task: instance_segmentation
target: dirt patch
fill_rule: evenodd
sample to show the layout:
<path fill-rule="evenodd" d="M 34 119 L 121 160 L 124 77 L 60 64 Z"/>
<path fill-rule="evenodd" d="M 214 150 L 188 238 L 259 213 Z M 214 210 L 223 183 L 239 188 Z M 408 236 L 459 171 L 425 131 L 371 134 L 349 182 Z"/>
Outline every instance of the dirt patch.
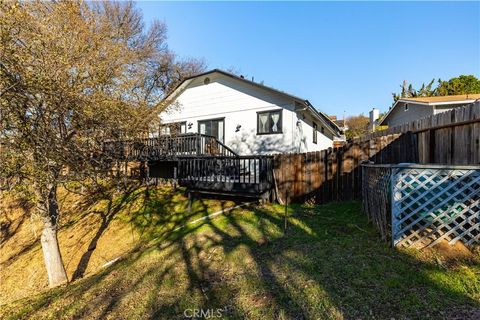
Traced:
<path fill-rule="evenodd" d="M 459 241 L 452 245 L 449 244 L 447 240 L 443 240 L 432 247 L 430 250 L 439 255 L 447 262 L 454 261 L 469 260 L 474 258 L 474 254 L 470 250 L 469 248 Z"/>

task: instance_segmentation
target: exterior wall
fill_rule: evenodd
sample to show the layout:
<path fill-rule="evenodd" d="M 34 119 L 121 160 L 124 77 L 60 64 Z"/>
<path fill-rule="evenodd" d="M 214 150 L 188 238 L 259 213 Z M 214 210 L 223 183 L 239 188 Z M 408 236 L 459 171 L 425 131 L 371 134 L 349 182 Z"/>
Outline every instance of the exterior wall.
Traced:
<path fill-rule="evenodd" d="M 399 103 L 391 113 L 387 122 L 388 127 L 394 127 L 401 124 L 411 122 L 418 119 L 433 115 L 434 114 L 434 110 L 433 106 L 421 105 L 409 102 L 408 105 L 408 110 L 405 111 L 405 103 Z"/>
<path fill-rule="evenodd" d="M 405 103 L 399 103 L 389 116 L 387 123 L 389 127 L 394 127 L 401 124 L 414 121 L 425 117 L 438 114 L 444 112 L 449 111 L 455 108 L 463 107 L 473 105 L 472 103 L 460 104 L 429 105 L 422 105 L 409 102 L 409 109 L 405 111 Z"/>
<path fill-rule="evenodd" d="M 439 105 L 435 106 L 434 110 L 434 114 L 438 114 L 444 112 L 449 111 L 455 108 L 468 106 L 474 104 L 456 104 L 454 105 Z"/>
<path fill-rule="evenodd" d="M 318 144 L 312 144 L 312 119 L 307 117 L 303 118 L 304 111 L 295 112 L 294 101 L 283 95 L 274 93 L 251 84 L 241 82 L 222 75 L 210 74 L 194 79 L 189 85 L 176 99 L 174 103 L 164 112 L 160 116 L 163 123 L 181 122 L 187 121 L 187 133 L 198 132 L 198 121 L 212 119 L 224 118 L 225 132 L 225 144 L 240 154 L 265 154 L 287 152 L 304 152 L 325 149 L 332 146 L 332 140 L 318 132 Z M 257 112 L 262 111 L 277 110 L 282 109 L 282 133 L 257 135 Z M 203 84 L 206 77 L 211 81 L 207 84 Z M 319 130 L 321 125 L 318 121 L 317 123 Z M 296 125 L 299 119 L 301 124 Z M 239 124 L 241 129 L 236 130 Z M 189 129 L 188 124 L 192 124 Z"/>
<path fill-rule="evenodd" d="M 314 119 L 311 115 L 304 112 L 296 112 L 296 119 L 301 121 L 297 126 L 297 121 L 295 121 L 296 131 L 297 135 L 296 140 L 295 152 L 305 152 L 318 151 L 326 149 L 333 146 L 333 137 L 329 131 L 324 128 L 325 132 L 323 135 L 321 132 L 322 123 L 318 119 Z M 313 123 L 317 123 L 317 143 L 313 143 Z"/>

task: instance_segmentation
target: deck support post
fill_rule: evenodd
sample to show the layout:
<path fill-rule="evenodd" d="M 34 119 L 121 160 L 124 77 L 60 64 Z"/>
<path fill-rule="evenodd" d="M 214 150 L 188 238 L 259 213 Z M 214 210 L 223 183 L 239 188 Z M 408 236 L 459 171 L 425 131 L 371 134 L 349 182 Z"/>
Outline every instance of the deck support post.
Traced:
<path fill-rule="evenodd" d="M 188 213 L 191 213 L 192 211 L 192 205 L 193 199 L 192 192 L 190 191 L 188 191 L 188 208 L 187 206 Z"/>
<path fill-rule="evenodd" d="M 173 180 L 173 189 L 176 190 L 177 186 L 178 172 L 177 174 L 178 169 L 175 165 L 174 167 Z"/>
<path fill-rule="evenodd" d="M 128 159 L 125 159 L 124 168 L 125 169 L 124 174 L 123 181 L 125 190 L 126 189 L 127 189 L 128 170 Z"/>
<path fill-rule="evenodd" d="M 149 169 L 148 162 L 146 161 L 144 162 L 145 174 L 145 184 L 146 182 L 145 196 L 146 200 L 149 200 L 150 198 L 150 192 L 149 188 L 150 182 Z"/>
<path fill-rule="evenodd" d="M 288 195 L 288 191 L 286 191 L 285 194 L 285 205 L 284 228 L 284 233 L 286 234 L 287 229 L 288 217 L 288 201 L 289 203 Z"/>
<path fill-rule="evenodd" d="M 121 171 L 120 161 L 118 160 L 116 160 L 116 178 L 115 180 L 117 193 L 120 189 L 119 181 L 120 179 L 120 169 Z"/>

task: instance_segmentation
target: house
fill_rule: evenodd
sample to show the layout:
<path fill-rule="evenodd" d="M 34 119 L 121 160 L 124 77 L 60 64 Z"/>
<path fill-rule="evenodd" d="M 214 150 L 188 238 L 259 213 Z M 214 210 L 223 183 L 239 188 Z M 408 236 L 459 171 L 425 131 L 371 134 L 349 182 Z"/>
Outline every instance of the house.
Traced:
<path fill-rule="evenodd" d="M 343 119 L 337 119 L 337 117 L 336 115 L 332 115 L 328 117 L 330 118 L 330 119 L 342 132 L 346 132 L 344 131 L 348 130 L 348 126 L 346 124 L 345 114 Z"/>
<path fill-rule="evenodd" d="M 264 85 L 221 70 L 216 69 L 186 79 L 178 85 L 166 99 L 168 107 L 160 115 L 163 126 L 160 133 L 199 133 L 213 136 L 240 155 L 255 154 L 268 154 L 286 152 L 305 152 L 321 150 L 332 146 L 334 140 L 342 140 L 342 132 L 328 116 L 314 108 L 309 101 Z"/>
<path fill-rule="evenodd" d="M 480 99 L 480 94 L 468 94 L 466 95 L 436 96 L 430 97 L 402 98 L 396 101 L 392 107 L 381 121 L 379 125 L 383 126 L 387 125 L 390 127 L 394 127 L 401 124 L 411 122 L 418 119 L 430 116 L 456 108 L 471 105 L 478 99 Z"/>

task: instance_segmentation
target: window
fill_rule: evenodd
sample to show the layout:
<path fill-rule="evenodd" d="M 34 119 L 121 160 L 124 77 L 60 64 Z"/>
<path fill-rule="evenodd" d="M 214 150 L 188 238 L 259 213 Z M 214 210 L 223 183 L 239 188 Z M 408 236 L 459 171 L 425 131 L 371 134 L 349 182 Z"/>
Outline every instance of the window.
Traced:
<path fill-rule="evenodd" d="M 224 122 L 224 118 L 220 118 L 222 119 L 214 119 L 199 121 L 198 124 L 198 131 L 199 133 L 207 135 L 212 136 L 218 139 L 219 141 L 224 142 L 225 129 Z"/>
<path fill-rule="evenodd" d="M 318 130 L 317 125 L 314 121 L 313 126 L 313 143 L 316 144 L 317 144 L 317 132 Z"/>
<path fill-rule="evenodd" d="M 408 104 L 405 104 L 405 111 L 408 111 L 409 107 Z"/>
<path fill-rule="evenodd" d="M 325 132 L 325 130 L 323 126 L 321 128 L 321 133 L 324 134 Z"/>
<path fill-rule="evenodd" d="M 174 135 L 181 134 L 185 134 L 186 132 L 186 122 L 175 122 L 177 123 L 172 123 L 161 125 L 160 130 L 160 134 L 163 135 L 170 135 L 170 134 Z"/>
<path fill-rule="evenodd" d="M 282 133 L 282 110 L 274 110 L 276 111 L 257 112 L 257 134 L 273 134 Z"/>

